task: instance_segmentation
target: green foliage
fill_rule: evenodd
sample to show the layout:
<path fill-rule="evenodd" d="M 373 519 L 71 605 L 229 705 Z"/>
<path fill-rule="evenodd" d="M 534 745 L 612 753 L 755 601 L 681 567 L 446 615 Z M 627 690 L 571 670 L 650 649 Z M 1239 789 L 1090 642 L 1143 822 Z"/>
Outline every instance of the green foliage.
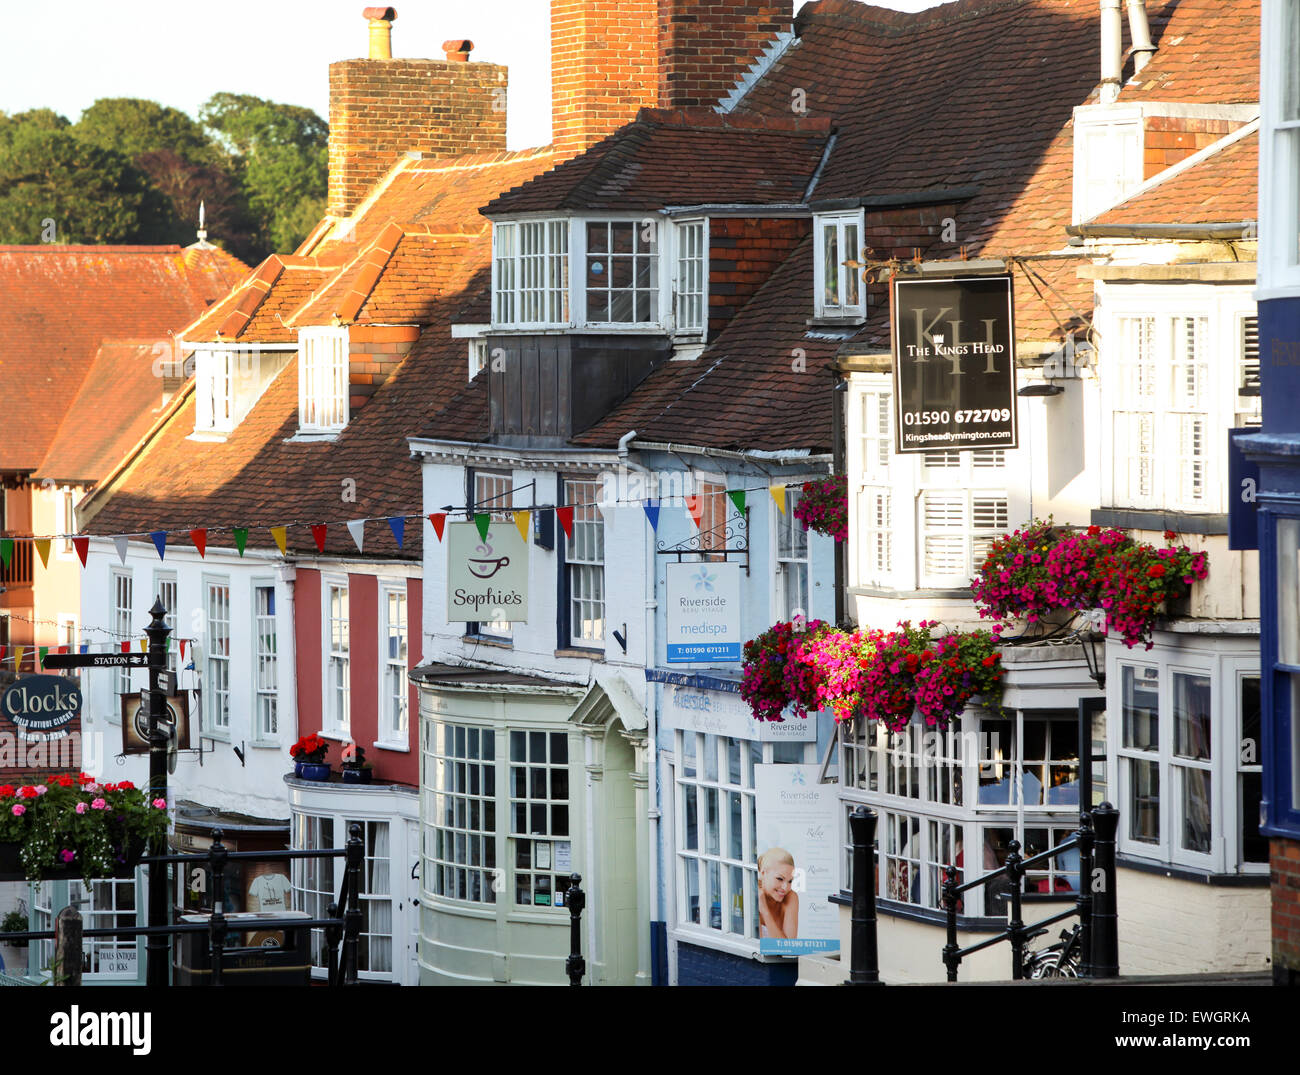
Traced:
<path fill-rule="evenodd" d="M 216 165 L 222 156 L 199 124 L 183 112 L 151 101 L 131 98 L 106 98 L 98 100 L 83 112 L 72 132 L 91 145 L 114 150 L 136 161 L 142 154 L 160 150 L 169 150 L 187 162 L 197 165 Z"/>

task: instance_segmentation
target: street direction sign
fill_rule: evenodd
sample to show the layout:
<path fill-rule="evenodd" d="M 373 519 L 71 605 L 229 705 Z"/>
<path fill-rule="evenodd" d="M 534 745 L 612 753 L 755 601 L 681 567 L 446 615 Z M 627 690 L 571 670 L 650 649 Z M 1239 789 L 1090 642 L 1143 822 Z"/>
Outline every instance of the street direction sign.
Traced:
<path fill-rule="evenodd" d="M 167 696 L 174 695 L 177 690 L 177 677 L 175 672 L 168 670 L 163 670 L 158 673 L 157 681 L 158 689 L 162 694 Z"/>
<path fill-rule="evenodd" d="M 148 657 L 147 653 L 134 653 L 102 654 L 47 654 L 42 667 L 59 669 L 66 668 L 99 667 L 148 667 Z"/>

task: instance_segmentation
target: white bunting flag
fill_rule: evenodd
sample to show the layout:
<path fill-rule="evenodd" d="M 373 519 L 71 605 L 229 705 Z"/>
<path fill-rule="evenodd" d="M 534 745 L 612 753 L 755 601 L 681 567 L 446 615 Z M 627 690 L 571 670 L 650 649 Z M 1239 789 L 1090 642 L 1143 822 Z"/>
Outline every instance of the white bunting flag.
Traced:
<path fill-rule="evenodd" d="M 120 562 L 125 565 L 128 548 L 128 538 L 124 536 L 118 536 L 113 539 Z"/>
<path fill-rule="evenodd" d="M 359 520 L 348 521 L 346 525 L 359 554 L 363 552 L 365 519 L 357 519 Z"/>

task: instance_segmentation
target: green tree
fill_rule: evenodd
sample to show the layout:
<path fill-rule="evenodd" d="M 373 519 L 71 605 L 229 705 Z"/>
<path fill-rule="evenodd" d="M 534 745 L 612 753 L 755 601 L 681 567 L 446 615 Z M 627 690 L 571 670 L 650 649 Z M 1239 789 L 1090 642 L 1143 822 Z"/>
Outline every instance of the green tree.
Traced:
<path fill-rule="evenodd" d="M 328 177 L 328 126 L 312 109 L 281 104 L 248 95 L 217 93 L 201 109 L 200 118 L 230 156 L 253 213 L 261 224 L 259 237 L 270 250 L 290 251 L 304 239 L 323 213 Z"/>
<path fill-rule="evenodd" d="M 73 128 L 73 133 L 92 145 L 117 151 L 134 160 L 149 152 L 169 150 L 188 163 L 199 165 L 219 164 L 221 154 L 198 123 L 182 111 L 147 100 L 130 98 L 103 98 L 87 108 Z"/>
<path fill-rule="evenodd" d="M 52 122 L 48 110 L 7 118 L 0 126 L 0 242 L 26 244 L 53 241 L 65 243 L 156 243 L 169 241 L 178 226 L 169 203 L 153 187 L 146 176 L 122 153 L 88 144 L 74 135 L 69 127 Z"/>

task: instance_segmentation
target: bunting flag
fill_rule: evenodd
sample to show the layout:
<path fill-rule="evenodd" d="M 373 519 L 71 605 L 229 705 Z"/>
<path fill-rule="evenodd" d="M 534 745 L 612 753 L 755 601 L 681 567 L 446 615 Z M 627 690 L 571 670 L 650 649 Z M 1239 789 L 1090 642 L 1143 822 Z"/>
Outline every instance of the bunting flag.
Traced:
<path fill-rule="evenodd" d="M 556 507 L 555 514 L 561 525 L 567 538 L 572 539 L 574 509 L 571 505 L 564 507 Z"/>
<path fill-rule="evenodd" d="M 248 528 L 236 527 L 233 530 L 233 535 L 236 547 L 240 557 L 244 556 L 248 533 Z"/>
<path fill-rule="evenodd" d="M 87 561 L 89 537 L 74 537 L 72 541 L 83 568 L 86 567 Z"/>
<path fill-rule="evenodd" d="M 726 493 L 736 508 L 737 512 L 743 515 L 746 509 L 746 490 L 730 490 Z"/>
<path fill-rule="evenodd" d="M 657 533 L 657 529 L 659 518 L 660 508 L 658 499 L 652 501 L 648 501 L 643 504 L 643 510 L 651 526 L 653 531 Z"/>
<path fill-rule="evenodd" d="M 189 531 L 189 535 L 192 542 L 200 553 L 201 559 L 205 558 L 206 552 L 207 528 L 197 528 Z"/>
<path fill-rule="evenodd" d="M 474 522 L 478 530 L 481 540 L 486 541 L 487 534 L 491 521 L 490 514 L 484 513 L 476 513 L 474 516 Z"/>
<path fill-rule="evenodd" d="M 120 651 L 125 654 L 130 653 L 131 645 L 129 641 L 123 641 L 120 645 Z"/>
<path fill-rule="evenodd" d="M 434 529 L 439 543 L 443 540 L 446 517 L 445 513 L 433 513 L 427 516 Z"/>
<path fill-rule="evenodd" d="M 140 650 L 142 653 L 147 652 L 148 648 L 148 638 L 142 638 L 139 643 Z"/>
<path fill-rule="evenodd" d="M 56 651 L 59 654 L 67 654 L 69 650 L 68 645 L 60 645 Z"/>
<path fill-rule="evenodd" d="M 150 537 L 156 549 L 161 560 L 165 558 L 165 552 L 167 536 L 167 531 L 158 530 L 150 533 Z"/>
<path fill-rule="evenodd" d="M 43 539 L 34 539 L 34 544 L 37 552 L 40 557 L 43 568 L 48 568 L 48 559 L 51 542 L 47 537 Z"/>
<path fill-rule="evenodd" d="M 43 670 L 45 659 L 49 651 L 49 646 L 42 646 L 38 648 L 38 670 Z"/>
<path fill-rule="evenodd" d="M 113 538 L 116 551 L 121 564 L 125 565 L 128 548 L 128 540 L 124 535 Z"/>
<path fill-rule="evenodd" d="M 0 561 L 6 569 L 9 565 L 12 557 L 15 542 L 11 539 L 0 539 Z"/>
<path fill-rule="evenodd" d="M 16 672 L 21 669 L 22 662 L 27 648 L 26 646 L 15 646 L 15 670 Z"/>
<path fill-rule="evenodd" d="M 0 662 L 3 662 L 6 656 L 8 647 L 4 645 L 0 645 Z"/>
<path fill-rule="evenodd" d="M 697 529 L 701 527 L 703 512 L 703 505 L 700 496 L 686 496 L 684 499 L 688 512 L 696 525 Z"/>
<path fill-rule="evenodd" d="M 365 520 L 359 519 L 347 522 L 347 528 L 357 549 L 358 553 L 363 553 Z"/>
<path fill-rule="evenodd" d="M 786 484 L 775 484 L 769 487 L 769 492 L 781 514 L 786 514 Z"/>
<path fill-rule="evenodd" d="M 185 657 L 185 652 L 187 640 L 183 639 L 179 639 L 179 651 L 181 660 L 183 661 Z"/>
<path fill-rule="evenodd" d="M 282 556 L 286 555 L 287 543 L 287 526 L 270 527 L 270 532 Z"/>
<path fill-rule="evenodd" d="M 327 524 L 317 524 L 310 527 L 311 532 L 316 546 L 319 553 L 324 553 L 327 530 Z M 284 547 L 281 545 L 281 552 L 284 553 Z M 276 544 L 280 544 L 278 540 Z"/>
<path fill-rule="evenodd" d="M 394 516 L 388 518 L 388 522 L 393 534 L 399 549 L 402 549 L 404 540 L 405 516 Z"/>
<path fill-rule="evenodd" d="M 84 643 L 80 645 L 79 650 L 80 653 L 85 654 L 89 652 L 89 644 Z"/>
<path fill-rule="evenodd" d="M 513 514 L 515 524 L 519 532 L 522 539 L 526 542 L 528 541 L 531 524 L 531 513 L 528 511 L 515 511 Z"/>

